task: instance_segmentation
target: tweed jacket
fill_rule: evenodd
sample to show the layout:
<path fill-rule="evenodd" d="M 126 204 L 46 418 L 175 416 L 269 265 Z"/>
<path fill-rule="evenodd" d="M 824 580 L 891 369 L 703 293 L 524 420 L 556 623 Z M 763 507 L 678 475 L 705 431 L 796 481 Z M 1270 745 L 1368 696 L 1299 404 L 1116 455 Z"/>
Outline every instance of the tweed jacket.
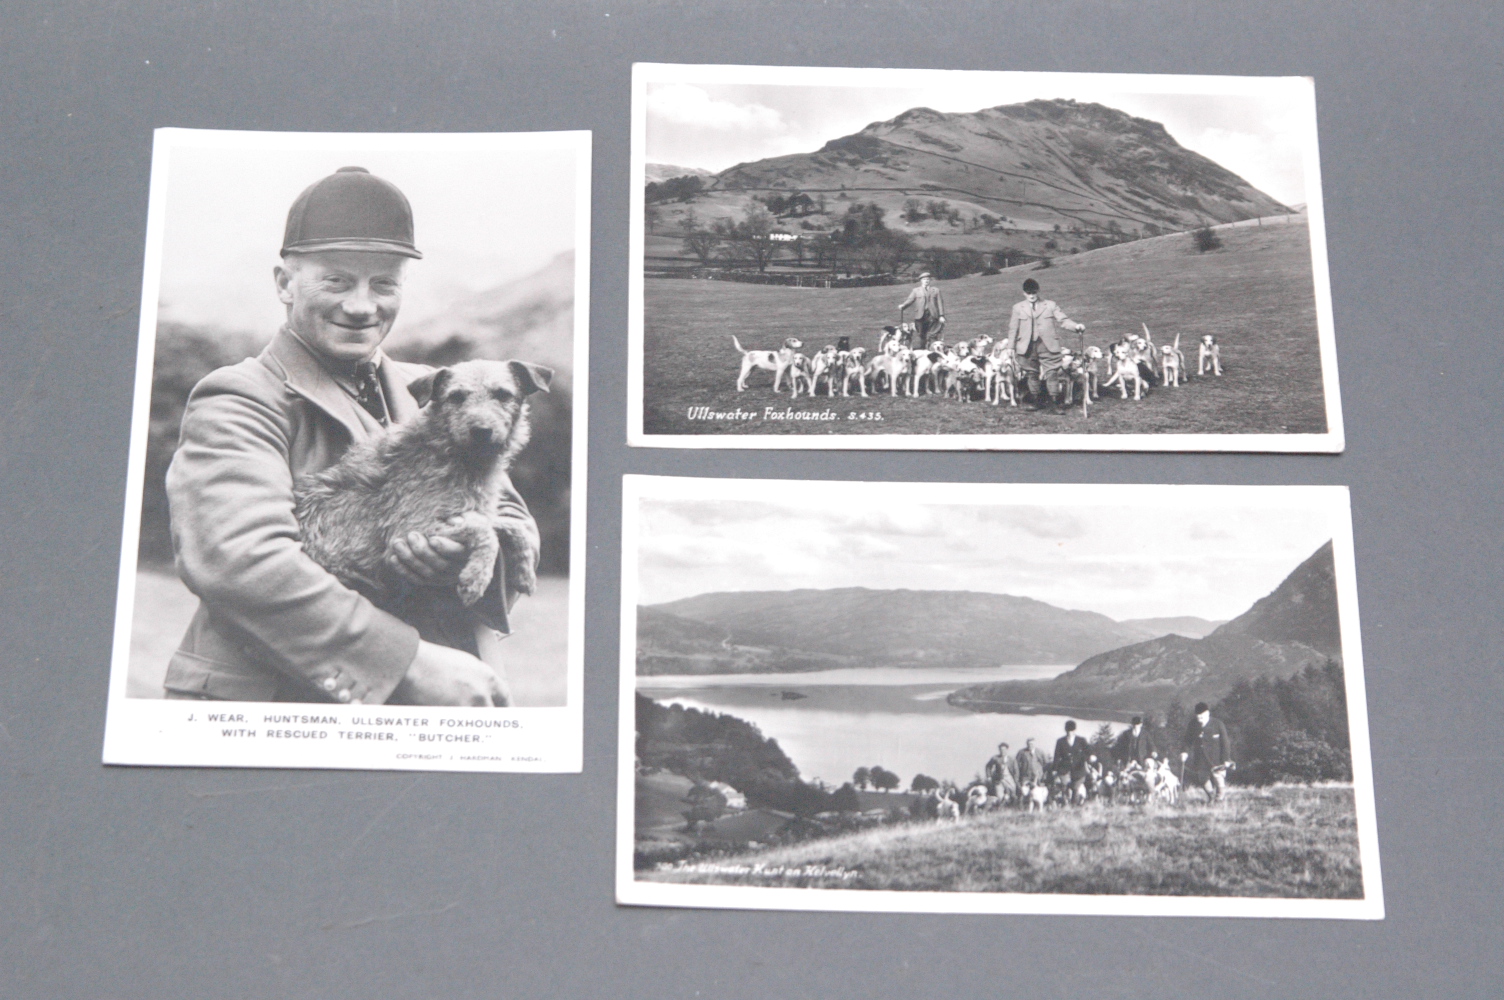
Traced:
<path fill-rule="evenodd" d="M 1012 309 L 1008 334 L 1017 355 L 1024 355 L 1036 338 L 1047 352 L 1058 354 L 1065 348 L 1060 338 L 1061 327 L 1073 327 L 1073 323 L 1053 300 L 1043 300 L 1033 303 L 1024 300 L 1015 304 Z"/>
<path fill-rule="evenodd" d="M 1037 783 L 1043 780 L 1046 773 L 1046 763 L 1042 754 L 1038 749 L 1031 751 L 1026 748 L 1019 751 L 1015 758 L 1020 783 L 1029 782 Z"/>
<path fill-rule="evenodd" d="M 944 314 L 943 298 L 939 288 L 932 285 L 927 288 L 921 285 L 913 288 L 908 296 L 900 306 L 900 317 L 911 306 L 916 307 L 916 317 L 929 316 L 938 317 Z"/>
<path fill-rule="evenodd" d="M 352 445 L 382 433 L 382 428 L 332 377 L 303 343 L 283 328 L 259 356 L 209 373 L 192 390 L 183 417 L 180 441 L 166 477 L 177 572 L 201 603 L 168 669 L 163 686 L 170 692 L 241 701 L 327 701 L 384 703 L 410 667 L 420 642 L 417 630 L 345 586 L 303 552 L 294 511 L 293 482 L 330 466 Z M 406 386 L 431 369 L 381 357 L 378 372 L 393 424 L 413 417 L 419 407 Z M 479 622 L 508 632 L 507 611 L 515 597 L 496 583 L 473 609 Z M 537 532 L 521 498 L 506 482 L 498 515 L 522 519 Z M 496 581 L 506 578 L 498 565 Z"/>

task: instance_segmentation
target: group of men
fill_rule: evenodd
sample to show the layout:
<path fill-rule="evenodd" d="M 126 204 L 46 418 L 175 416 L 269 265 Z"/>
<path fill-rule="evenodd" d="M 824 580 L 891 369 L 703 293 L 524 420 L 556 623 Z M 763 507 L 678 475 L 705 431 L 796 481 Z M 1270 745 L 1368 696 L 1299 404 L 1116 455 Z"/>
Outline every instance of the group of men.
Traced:
<path fill-rule="evenodd" d="M 1098 782 L 1109 769 L 1122 773 L 1136 769 L 1144 771 L 1168 765 L 1169 757 L 1161 753 L 1151 730 L 1140 716 L 1133 716 L 1130 727 L 1118 734 L 1109 755 L 1105 755 L 1079 734 L 1076 720 L 1066 720 L 1064 735 L 1056 741 L 1053 758 L 1046 758 L 1033 737 L 1027 738 L 1024 748 L 1012 756 L 1007 741 L 998 743 L 998 752 L 985 764 L 984 777 L 989 794 L 1005 801 L 1015 800 L 1025 788 L 1049 784 L 1058 779 L 1065 787 L 1068 801 L 1085 801 L 1088 784 Z M 1203 789 L 1209 802 L 1221 802 L 1226 796 L 1227 772 L 1234 767 L 1230 737 L 1224 723 L 1212 716 L 1207 703 L 1196 703 L 1193 717 L 1187 727 L 1179 755 L 1184 783 Z"/>
<path fill-rule="evenodd" d="M 1024 300 L 1013 305 L 1005 342 L 1011 345 L 1019 370 L 1026 382 L 1030 408 L 1058 414 L 1065 412 L 1068 372 L 1063 361 L 1067 348 L 1061 338 L 1063 331 L 1083 333 L 1086 326 L 1070 319 L 1054 301 L 1041 298 L 1039 282 L 1030 277 L 1023 282 Z M 901 329 L 911 306 L 915 309 L 916 346 L 924 346 L 938 338 L 945 324 L 943 293 L 933 283 L 932 273 L 926 271 L 919 276 L 920 283 L 899 306 L 899 324 Z"/>

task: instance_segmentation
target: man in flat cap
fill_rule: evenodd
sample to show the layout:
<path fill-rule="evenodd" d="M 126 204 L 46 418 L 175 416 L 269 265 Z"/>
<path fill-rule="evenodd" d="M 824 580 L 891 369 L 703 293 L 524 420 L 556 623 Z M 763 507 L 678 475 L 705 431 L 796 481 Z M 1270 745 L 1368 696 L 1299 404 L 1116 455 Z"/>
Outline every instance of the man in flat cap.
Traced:
<path fill-rule="evenodd" d="M 1227 772 L 1234 767 L 1230 737 L 1224 723 L 1211 715 L 1208 705 L 1204 701 L 1196 704 L 1193 717 L 1188 725 L 1183 744 L 1186 748 L 1180 755 L 1185 771 L 1185 785 L 1189 788 L 1193 783 L 1205 790 L 1209 802 L 1221 802 L 1226 794 Z"/>
<path fill-rule="evenodd" d="M 178 573 L 201 603 L 164 677 L 168 697 L 234 700 L 452 705 L 506 705 L 509 697 L 495 654 L 496 634 L 509 631 L 507 613 L 516 594 L 504 591 L 505 572 L 499 567 L 490 590 L 474 607 L 473 633 L 443 644 L 421 640 L 416 629 L 343 584 L 304 553 L 294 512 L 293 481 L 336 463 L 349 448 L 416 414 L 418 406 L 407 385 L 432 369 L 390 360 L 380 349 L 398 314 L 406 265 L 422 256 L 413 243 L 413 218 L 407 199 L 395 186 L 359 167 L 346 167 L 306 188 L 292 205 L 274 281 L 288 319 L 259 356 L 212 372 L 196 385 L 186 405 L 178 447 L 166 477 Z M 415 585 L 452 586 L 468 553 L 458 542 L 414 533 L 394 546 L 390 568 Z M 520 496 L 507 482 L 497 516 L 520 528 L 536 563 L 538 531 Z"/>
<path fill-rule="evenodd" d="M 932 274 L 924 271 L 920 276 L 920 284 L 912 289 L 909 295 L 899 307 L 899 328 L 903 327 L 907 311 L 912 305 L 916 310 L 916 342 L 911 345 L 905 341 L 904 345 L 922 349 L 939 336 L 945 322 L 943 299 L 940 289 L 932 284 Z"/>
<path fill-rule="evenodd" d="M 1061 329 L 1084 332 L 1085 325 L 1071 321 L 1054 301 L 1040 298 L 1040 284 L 1030 277 L 1022 284 L 1025 300 L 1015 304 L 1012 309 L 1008 334 L 1020 367 L 1026 378 L 1028 392 L 1034 410 L 1047 409 L 1053 413 L 1062 413 L 1066 386 L 1061 356 L 1065 348 L 1060 336 Z"/>
<path fill-rule="evenodd" d="M 1016 799 L 1019 789 L 1018 761 L 1009 753 L 1009 744 L 1001 741 L 997 746 L 997 753 L 985 763 L 984 776 L 990 794 L 1001 799 L 1006 803 Z"/>

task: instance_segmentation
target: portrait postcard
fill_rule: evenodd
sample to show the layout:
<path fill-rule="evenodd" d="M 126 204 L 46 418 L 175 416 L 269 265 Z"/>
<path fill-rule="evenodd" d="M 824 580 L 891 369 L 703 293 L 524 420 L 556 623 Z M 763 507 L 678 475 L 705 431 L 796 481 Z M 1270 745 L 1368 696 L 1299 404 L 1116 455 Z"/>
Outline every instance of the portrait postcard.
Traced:
<path fill-rule="evenodd" d="M 636 64 L 632 82 L 628 443 L 635 447 L 1340 452 L 1344 443 L 1325 240 L 1313 81 L 1301 78 Z"/>
<path fill-rule="evenodd" d="M 616 899 L 630 905 L 802 910 L 1382 919 L 1383 910 L 1348 492 L 1344 486 L 1030 485 L 693 479 L 627 475 L 624 487 Z"/>
<path fill-rule="evenodd" d="M 381 134 L 235 132 L 167 128 L 155 132 L 122 548 L 103 757 L 110 764 L 547 772 L 578 772 L 581 767 L 591 133 Z"/>

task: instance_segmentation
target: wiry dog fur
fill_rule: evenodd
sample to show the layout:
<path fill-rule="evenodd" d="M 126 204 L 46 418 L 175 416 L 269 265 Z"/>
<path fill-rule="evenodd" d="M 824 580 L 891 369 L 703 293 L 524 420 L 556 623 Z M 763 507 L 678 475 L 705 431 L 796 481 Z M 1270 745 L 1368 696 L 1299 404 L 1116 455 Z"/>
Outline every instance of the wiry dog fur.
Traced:
<path fill-rule="evenodd" d="M 458 540 L 468 547 L 468 558 L 457 579 L 456 594 L 464 608 L 472 606 L 490 586 L 499 549 L 505 556 L 506 584 L 520 593 L 532 594 L 536 583 L 529 545 L 506 521 L 496 521 L 502 477 L 530 438 L 526 396 L 547 389 L 554 372 L 544 366 L 515 361 L 471 361 L 429 372 L 408 386 L 422 408 L 417 416 L 370 441 L 352 447 L 338 463 L 294 484 L 295 506 L 305 552 L 334 575 L 391 610 L 382 598 L 398 599 L 406 593 L 405 583 L 386 567 L 393 541 L 413 531 Z"/>

